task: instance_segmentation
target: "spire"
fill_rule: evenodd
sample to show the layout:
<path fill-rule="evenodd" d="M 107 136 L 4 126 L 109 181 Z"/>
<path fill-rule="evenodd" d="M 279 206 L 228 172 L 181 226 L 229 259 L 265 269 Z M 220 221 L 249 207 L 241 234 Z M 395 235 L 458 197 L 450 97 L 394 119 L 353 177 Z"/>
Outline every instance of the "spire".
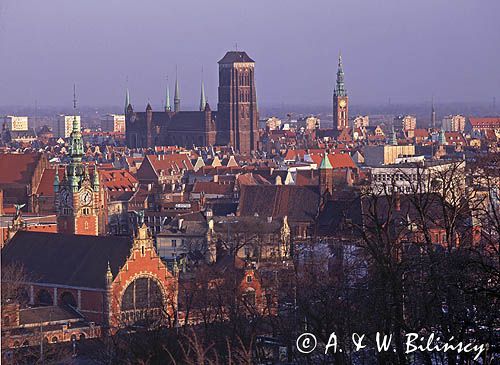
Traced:
<path fill-rule="evenodd" d="M 165 111 L 171 111 L 170 98 L 170 94 L 168 82 L 168 77 L 167 79 L 166 92 L 165 107 Z"/>
<path fill-rule="evenodd" d="M 392 126 L 391 139 L 390 144 L 393 145 L 397 146 L 398 144 L 397 136 L 395 130 L 394 131 L 394 126 Z"/>
<path fill-rule="evenodd" d="M 82 157 L 84 154 L 84 149 L 82 137 L 80 127 L 80 123 L 78 119 L 76 110 L 77 106 L 76 93 L 76 87 L 74 84 L 74 98 L 73 103 L 74 111 L 73 128 L 70 137 L 69 147 L 70 163 L 67 167 L 68 171 L 67 171 L 71 186 L 74 192 L 78 190 L 78 186 L 82 176 L 84 172 L 82 165 Z"/>
<path fill-rule="evenodd" d="M 432 128 L 436 128 L 436 115 L 434 103 L 434 96 L 432 96 L 432 100 L 431 115 L 431 124 Z"/>
<path fill-rule="evenodd" d="M 323 158 L 319 168 L 322 169 L 333 169 L 333 168 L 329 159 L 328 154 L 326 151 L 325 154 Z"/>
<path fill-rule="evenodd" d="M 204 82 L 202 78 L 201 85 L 200 103 L 200 111 L 204 111 L 205 110 L 206 102 L 205 92 L 204 87 Z"/>
<path fill-rule="evenodd" d="M 130 104 L 130 98 L 128 86 L 126 90 L 125 102 L 125 106 L 124 111 L 125 109 L 125 115 L 127 112 L 128 107 Z"/>
<path fill-rule="evenodd" d="M 111 270 L 109 261 L 107 262 L 106 279 L 106 285 L 108 289 L 111 285 L 113 281 L 113 275 Z"/>
<path fill-rule="evenodd" d="M 180 110 L 180 95 L 178 79 L 177 74 L 177 69 L 176 72 L 176 78 L 174 96 L 174 110 L 175 112 L 179 112 Z"/>
<path fill-rule="evenodd" d="M 342 60 L 341 54 L 339 54 L 338 65 L 337 75 L 336 82 L 336 86 L 334 91 L 334 95 L 337 96 L 347 96 L 347 92 L 345 88 L 344 81 L 344 76 Z"/>

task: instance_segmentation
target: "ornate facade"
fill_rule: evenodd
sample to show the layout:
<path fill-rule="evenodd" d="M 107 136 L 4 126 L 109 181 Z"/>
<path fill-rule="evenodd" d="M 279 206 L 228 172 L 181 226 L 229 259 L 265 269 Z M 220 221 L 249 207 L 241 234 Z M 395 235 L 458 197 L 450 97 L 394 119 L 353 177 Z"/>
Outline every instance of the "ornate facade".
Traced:
<path fill-rule="evenodd" d="M 96 166 L 91 177 L 88 167 L 83 165 L 82 160 L 84 153 L 84 149 L 79 120 L 75 117 L 73 121 L 73 128 L 70 137 L 70 162 L 66 167 L 63 179 L 60 181 L 58 172 L 55 175 L 54 181 L 55 203 L 57 218 L 58 232 L 72 234 L 97 235 L 106 233 L 105 204 L 105 190 L 101 186 Z"/>

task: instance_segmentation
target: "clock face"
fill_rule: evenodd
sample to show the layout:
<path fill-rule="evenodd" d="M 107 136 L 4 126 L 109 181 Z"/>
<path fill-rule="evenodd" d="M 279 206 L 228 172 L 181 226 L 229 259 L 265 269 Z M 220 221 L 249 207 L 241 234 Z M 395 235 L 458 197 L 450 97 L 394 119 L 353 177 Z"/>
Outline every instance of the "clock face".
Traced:
<path fill-rule="evenodd" d="M 80 199 L 83 205 L 88 205 L 90 204 L 92 199 L 92 195 L 91 192 L 87 191 L 83 191 L 80 195 Z"/>
<path fill-rule="evenodd" d="M 340 107 L 344 108 L 346 105 L 346 101 L 342 99 L 339 103 Z"/>

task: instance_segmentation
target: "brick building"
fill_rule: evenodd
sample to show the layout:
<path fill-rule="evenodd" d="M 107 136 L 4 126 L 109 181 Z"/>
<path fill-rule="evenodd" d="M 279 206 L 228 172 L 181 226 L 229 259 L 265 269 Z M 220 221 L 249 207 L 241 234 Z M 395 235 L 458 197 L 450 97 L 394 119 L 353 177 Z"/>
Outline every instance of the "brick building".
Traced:
<path fill-rule="evenodd" d="M 138 325 L 145 322 L 163 324 L 173 321 L 177 300 L 177 277 L 163 263 L 157 254 L 147 229 L 143 224 L 133 241 L 125 237 L 111 236 L 107 237 L 18 231 L 2 250 L 2 265 L 21 264 L 26 272 L 26 278 L 22 285 L 23 295 L 30 306 L 62 306 L 75 310 L 86 320 L 113 330 L 130 325 Z"/>
<path fill-rule="evenodd" d="M 258 148 L 258 116 L 254 75 L 254 62 L 245 52 L 229 51 L 219 62 L 219 89 L 218 111 L 212 111 L 206 100 L 203 85 L 201 94 L 199 111 L 184 111 L 180 109 L 180 96 L 178 80 L 176 83 L 174 101 L 174 111 L 171 110 L 168 89 L 165 107 L 165 111 L 153 111 L 149 103 L 144 112 L 135 112 L 127 96 L 126 101 L 126 143 L 131 148 L 146 147 L 151 148 L 156 145 L 176 145 L 185 147 L 219 145 L 230 145 L 243 154 L 248 154 Z"/>

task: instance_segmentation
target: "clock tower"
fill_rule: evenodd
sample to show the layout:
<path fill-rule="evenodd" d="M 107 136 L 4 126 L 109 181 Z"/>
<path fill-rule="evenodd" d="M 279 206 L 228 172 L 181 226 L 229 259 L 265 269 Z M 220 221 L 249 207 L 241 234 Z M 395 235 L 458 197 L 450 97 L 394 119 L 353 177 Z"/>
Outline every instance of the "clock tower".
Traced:
<path fill-rule="evenodd" d="M 336 85 L 333 96 L 333 114 L 334 126 L 340 131 L 348 126 L 348 98 L 344 83 L 344 74 L 343 70 L 342 59 L 339 54 L 338 68 L 337 72 Z"/>
<path fill-rule="evenodd" d="M 63 233 L 73 234 L 96 235 L 105 233 L 104 220 L 104 198 L 96 166 L 91 177 L 87 166 L 83 166 L 82 159 L 84 152 L 83 142 L 79 122 L 75 116 L 73 122 L 73 126 L 69 142 L 69 147 L 70 163 L 66 166 L 63 179 L 60 181 L 59 176 L 56 169 L 54 184 L 55 202 L 57 217 L 58 232 Z M 76 116 L 76 99 L 74 105 Z"/>

